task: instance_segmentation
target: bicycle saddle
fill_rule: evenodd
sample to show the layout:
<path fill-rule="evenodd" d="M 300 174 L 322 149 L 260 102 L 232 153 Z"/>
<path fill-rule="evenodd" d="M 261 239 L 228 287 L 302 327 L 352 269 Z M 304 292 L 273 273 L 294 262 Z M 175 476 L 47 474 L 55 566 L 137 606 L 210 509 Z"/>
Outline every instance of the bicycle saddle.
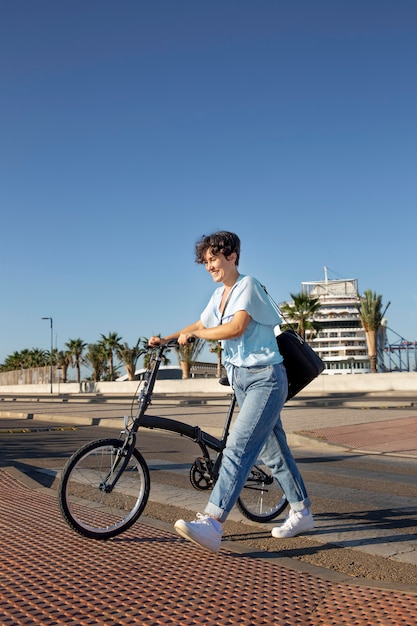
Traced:
<path fill-rule="evenodd" d="M 228 380 L 227 376 L 224 376 L 220 378 L 218 382 L 222 385 L 226 386 L 230 386 L 229 380 Z"/>

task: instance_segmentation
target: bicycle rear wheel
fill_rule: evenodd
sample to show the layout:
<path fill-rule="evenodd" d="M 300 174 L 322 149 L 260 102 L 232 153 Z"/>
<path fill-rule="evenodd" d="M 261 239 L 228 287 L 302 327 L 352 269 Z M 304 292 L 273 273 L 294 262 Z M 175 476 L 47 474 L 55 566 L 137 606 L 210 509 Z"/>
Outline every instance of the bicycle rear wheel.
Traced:
<path fill-rule="evenodd" d="M 150 480 L 148 468 L 142 455 L 135 449 L 115 485 L 112 484 L 126 458 L 122 450 L 123 442 L 117 439 L 105 439 L 92 442 L 84 446 L 71 457 L 63 471 L 58 490 L 59 503 L 63 516 L 72 529 L 87 537 L 97 539 L 108 539 L 125 531 L 137 520 L 143 511 L 148 499 L 150 487 Z"/>
<path fill-rule="evenodd" d="M 254 465 L 250 473 L 238 500 L 237 505 L 240 510 L 248 519 L 258 522 L 267 522 L 277 517 L 287 506 L 288 502 L 279 485 L 275 478 L 272 477 L 270 470 L 260 462 Z"/>

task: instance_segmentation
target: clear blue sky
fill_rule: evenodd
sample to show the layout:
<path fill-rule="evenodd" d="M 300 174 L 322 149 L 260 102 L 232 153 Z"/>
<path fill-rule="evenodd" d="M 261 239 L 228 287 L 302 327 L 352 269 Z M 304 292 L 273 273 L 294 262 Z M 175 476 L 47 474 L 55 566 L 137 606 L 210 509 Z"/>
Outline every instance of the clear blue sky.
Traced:
<path fill-rule="evenodd" d="M 58 348 L 75 337 L 94 343 L 102 333 L 116 332 L 132 345 L 139 336 L 172 332 L 197 319 L 214 286 L 204 268 L 194 263 L 194 242 L 202 235 L 218 229 L 236 230 L 242 240 L 241 271 L 262 279 L 278 302 L 301 290 L 301 281 L 323 280 L 326 265 L 331 278 L 358 278 L 360 292 L 371 289 L 390 302 L 388 325 L 409 340 L 417 339 L 416 229 L 417 223 L 417 2 L 413 0 L 70 0 L 1 0 L 0 5 L 0 137 L 1 269 L 0 358 L 25 348 L 49 348 L 49 325 L 40 317 L 52 315 Z"/>

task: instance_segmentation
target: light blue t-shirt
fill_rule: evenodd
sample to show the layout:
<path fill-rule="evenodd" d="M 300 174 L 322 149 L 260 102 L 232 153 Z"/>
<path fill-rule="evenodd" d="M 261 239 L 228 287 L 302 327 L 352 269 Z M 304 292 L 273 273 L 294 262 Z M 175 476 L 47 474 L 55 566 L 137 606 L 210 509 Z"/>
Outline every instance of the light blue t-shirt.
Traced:
<path fill-rule="evenodd" d="M 222 321 L 219 308 L 224 290 L 223 286 L 216 288 L 207 306 L 201 315 L 200 319 L 204 326 L 208 328 L 230 321 L 235 313 L 242 310 L 246 311 L 252 318 L 243 334 L 239 337 L 222 341 L 224 363 L 227 371 L 231 365 L 249 367 L 254 366 L 276 364 L 283 360 L 278 348 L 274 331 L 274 327 L 282 323 L 280 316 L 270 301 L 268 296 L 259 281 L 253 277 L 240 274 L 230 293 L 230 298 L 227 302 Z"/>

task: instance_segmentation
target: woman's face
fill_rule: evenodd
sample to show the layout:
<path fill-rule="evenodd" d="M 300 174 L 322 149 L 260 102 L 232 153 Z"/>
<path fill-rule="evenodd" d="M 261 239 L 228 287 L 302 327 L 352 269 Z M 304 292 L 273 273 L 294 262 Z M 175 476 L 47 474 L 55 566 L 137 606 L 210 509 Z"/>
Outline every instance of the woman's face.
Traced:
<path fill-rule="evenodd" d="M 214 255 L 211 250 L 207 250 L 205 257 L 205 267 L 216 283 L 227 283 L 235 280 L 238 272 L 235 262 L 236 260 L 236 253 L 233 253 L 227 258 L 221 253 Z"/>

